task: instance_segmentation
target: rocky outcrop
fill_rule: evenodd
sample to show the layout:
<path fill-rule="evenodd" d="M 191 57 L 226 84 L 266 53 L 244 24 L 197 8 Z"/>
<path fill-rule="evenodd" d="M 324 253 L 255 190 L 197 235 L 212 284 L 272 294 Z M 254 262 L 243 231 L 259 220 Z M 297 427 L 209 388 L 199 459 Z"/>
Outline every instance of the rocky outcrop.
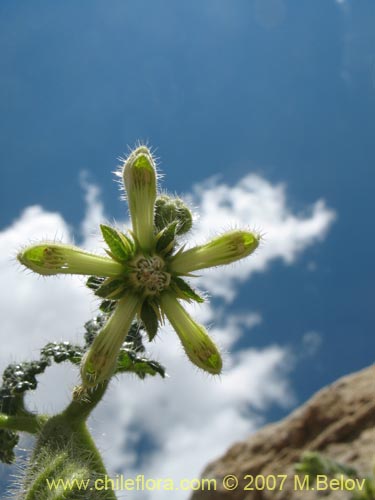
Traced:
<path fill-rule="evenodd" d="M 294 500 L 298 499 L 313 500 L 329 494 L 328 500 L 343 500 L 350 497 L 346 491 L 311 491 L 298 491 L 298 482 L 296 489 L 294 465 L 305 451 L 318 451 L 328 457 L 355 467 L 360 475 L 367 475 L 371 473 L 375 457 L 375 365 L 356 373 L 345 377 L 318 392 L 306 403 L 280 422 L 266 426 L 246 441 L 235 444 L 220 458 L 208 465 L 201 476 L 205 478 L 217 478 L 217 491 L 196 491 L 192 496 L 192 500 Z M 265 489 L 261 490 L 245 490 L 251 479 L 242 479 L 248 475 L 278 476 L 278 474 L 287 475 L 282 491 Z M 223 488 L 222 479 L 229 474 L 234 474 L 239 480 L 239 486 L 231 492 Z"/>

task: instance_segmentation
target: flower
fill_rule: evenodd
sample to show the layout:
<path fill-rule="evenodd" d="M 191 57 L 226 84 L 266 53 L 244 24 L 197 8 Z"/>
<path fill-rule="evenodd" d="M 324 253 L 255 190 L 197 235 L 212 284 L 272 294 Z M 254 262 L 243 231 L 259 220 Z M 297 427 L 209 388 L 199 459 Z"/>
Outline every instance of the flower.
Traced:
<path fill-rule="evenodd" d="M 219 374 L 223 368 L 220 353 L 203 326 L 194 321 L 179 301 L 193 302 L 204 302 L 203 298 L 186 281 L 196 270 L 229 264 L 249 255 L 258 247 L 260 236 L 249 231 L 233 230 L 217 237 L 207 243 L 185 250 L 184 246 L 177 248 L 179 235 L 186 233 L 192 228 L 192 214 L 181 199 L 164 195 L 158 195 L 155 163 L 148 147 L 140 146 L 133 151 L 123 163 L 121 175 L 127 197 L 132 225 L 132 229 L 125 233 L 106 225 L 101 225 L 101 231 L 107 247 L 105 257 L 86 252 L 77 247 L 55 243 L 44 242 L 24 248 L 18 255 L 18 260 L 33 271 L 42 275 L 71 274 L 89 275 L 88 286 L 110 306 L 111 314 L 82 361 L 81 374 L 83 385 L 89 388 L 109 379 L 115 371 L 119 352 L 135 316 L 142 321 L 150 341 L 154 338 L 160 325 L 167 318 L 175 330 L 190 361 L 200 368 L 212 374 Z"/>

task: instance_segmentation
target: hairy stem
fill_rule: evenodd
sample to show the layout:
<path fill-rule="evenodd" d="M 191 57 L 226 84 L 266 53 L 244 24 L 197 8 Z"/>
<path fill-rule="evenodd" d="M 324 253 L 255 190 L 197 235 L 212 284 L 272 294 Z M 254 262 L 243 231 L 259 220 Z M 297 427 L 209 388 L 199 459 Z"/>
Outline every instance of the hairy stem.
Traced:
<path fill-rule="evenodd" d="M 69 419 L 76 421 L 86 421 L 89 416 L 93 410 L 101 400 L 108 387 L 108 380 L 90 389 L 86 389 L 82 387 L 77 388 L 82 392 L 78 392 L 78 396 L 72 400 L 72 401 L 64 411 L 63 414 Z"/>
<path fill-rule="evenodd" d="M 49 417 L 45 415 L 34 415 L 30 414 L 24 415 L 8 415 L 0 413 L 0 429 L 5 429 L 15 431 L 27 432 L 33 434 L 35 434 L 39 432 L 44 424 L 46 423 Z"/>
<path fill-rule="evenodd" d="M 26 500 L 72 498 L 89 500 L 117 500 L 114 491 L 110 489 L 104 489 L 103 485 L 108 474 L 100 454 L 87 428 L 85 420 L 81 418 L 73 418 L 72 413 L 64 413 L 51 417 L 46 423 L 41 430 L 32 456 L 27 471 L 20 500 Z M 80 487 L 86 483 L 86 487 Z"/>

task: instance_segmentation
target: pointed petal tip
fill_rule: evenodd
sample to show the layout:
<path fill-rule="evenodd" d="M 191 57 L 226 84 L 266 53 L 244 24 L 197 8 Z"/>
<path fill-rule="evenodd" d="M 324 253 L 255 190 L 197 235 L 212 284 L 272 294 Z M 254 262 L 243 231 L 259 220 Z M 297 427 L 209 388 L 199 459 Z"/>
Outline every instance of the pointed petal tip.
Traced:
<path fill-rule="evenodd" d="M 205 361 L 204 366 L 200 366 L 203 370 L 213 375 L 220 375 L 222 371 L 223 363 L 222 364 L 222 359 L 218 351 L 216 351 L 211 354 Z"/>

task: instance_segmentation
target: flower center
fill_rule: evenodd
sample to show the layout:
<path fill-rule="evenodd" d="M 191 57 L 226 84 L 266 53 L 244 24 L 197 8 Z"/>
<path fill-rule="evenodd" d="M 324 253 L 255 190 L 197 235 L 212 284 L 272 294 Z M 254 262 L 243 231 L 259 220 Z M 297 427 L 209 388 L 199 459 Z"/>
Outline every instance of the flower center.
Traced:
<path fill-rule="evenodd" d="M 169 286 L 171 277 L 170 274 L 164 271 L 164 261 L 158 256 L 149 257 L 139 256 L 133 261 L 132 266 L 133 270 L 130 276 L 133 285 L 137 288 L 143 290 L 146 295 L 156 295 Z"/>

